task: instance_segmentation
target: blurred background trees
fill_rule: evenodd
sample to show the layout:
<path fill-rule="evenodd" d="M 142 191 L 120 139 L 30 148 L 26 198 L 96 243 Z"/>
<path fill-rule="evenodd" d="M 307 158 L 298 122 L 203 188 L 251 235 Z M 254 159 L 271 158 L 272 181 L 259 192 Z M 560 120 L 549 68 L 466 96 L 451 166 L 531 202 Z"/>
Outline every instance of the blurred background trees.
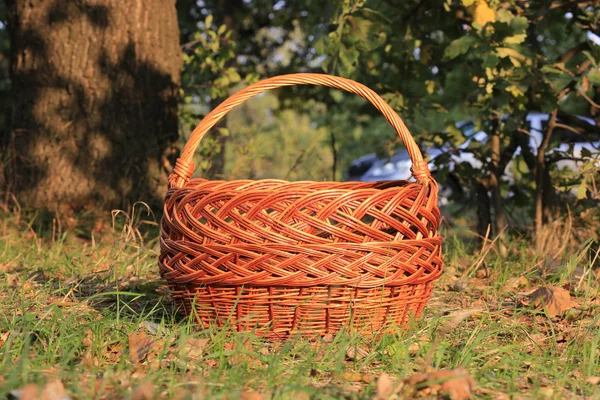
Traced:
<path fill-rule="evenodd" d="M 160 19 L 136 35 L 135 23 L 110 27 L 120 13 L 136 18 L 122 5 L 103 11 L 92 1 L 69 1 L 70 7 L 38 6 L 41 16 L 27 26 L 20 22 L 25 12 L 16 8 L 22 1 L 12 0 L 0 9 L 3 25 L 0 30 L 0 107 L 11 106 L 3 115 L 2 164 L 6 178 L 16 173 L 24 176 L 10 190 L 23 195 L 36 186 L 56 194 L 56 202 L 82 206 L 48 176 L 68 177 L 70 186 L 98 202 L 149 200 L 151 190 L 161 186 L 177 150 L 199 119 L 233 92 L 261 78 L 292 72 L 326 72 L 354 79 L 378 91 L 405 120 L 422 148 L 445 146 L 445 154 L 437 159 L 439 183 L 455 178 L 461 188 L 459 206 L 451 209 L 455 221 L 461 209 L 483 237 L 491 224 L 491 235 L 504 235 L 508 226 L 529 235 L 529 226 L 540 233 L 544 225 L 569 212 L 590 223 L 598 220 L 598 152 L 552 151 L 571 134 L 594 143 L 600 142 L 600 38 L 600 12 L 595 2 L 583 0 L 534 1 L 530 0 L 339 0 L 328 2 L 308 0 L 179 0 L 176 4 L 179 29 L 173 26 L 172 2 L 145 3 L 144 9 Z M 197 175 L 215 179 L 244 178 L 345 179 L 349 162 L 370 152 L 388 156 L 401 146 L 395 133 L 366 101 L 341 92 L 316 87 L 293 87 L 260 96 L 232 112 L 203 142 L 196 158 Z M 19 98 L 44 102 L 37 86 L 64 92 L 60 110 L 52 109 L 35 117 Z M 38 52 L 60 40 L 50 22 L 66 27 L 86 27 L 89 37 L 59 37 L 64 45 L 44 54 Z M 94 138 L 100 133 L 110 144 L 110 163 L 94 163 Z M 529 145 L 533 133 L 526 116 L 535 111 L 549 116 L 532 149 Z M 103 102 L 90 101 L 86 79 L 104 79 L 107 83 Z M 17 64 L 24 51 L 41 61 L 26 66 L 32 77 L 25 87 Z M 470 132 L 485 131 L 488 135 L 485 141 L 472 140 L 465 146 L 468 133 L 457 129 L 457 123 L 468 120 L 474 124 Z M 95 57 L 97 69 L 81 62 L 59 63 L 51 60 L 80 59 L 86 40 Z M 466 162 L 451 167 L 450 154 L 470 153 L 482 165 L 481 169 Z M 123 31 L 114 50 L 90 39 Z M 10 148 L 18 129 L 32 130 L 27 143 Z M 60 168 L 65 159 L 84 167 L 87 182 L 76 184 L 81 168 Z M 48 140 L 53 143 L 44 157 L 30 149 L 33 144 Z M 173 88 L 179 89 L 178 128 L 173 119 Z M 557 160 L 577 160 L 578 171 L 563 169 Z M 12 91 L 8 94 L 8 59 L 12 60 Z M 116 178 L 125 172 L 140 177 L 125 183 Z M 39 41 L 18 32 L 34 33 L 47 28 Z M 134 139 L 144 137 L 143 145 L 133 145 Z M 591 236 L 598 234 L 597 224 L 588 231 Z M 150 186 L 148 175 L 156 178 Z M 184 64 L 179 70 L 179 54 Z"/>

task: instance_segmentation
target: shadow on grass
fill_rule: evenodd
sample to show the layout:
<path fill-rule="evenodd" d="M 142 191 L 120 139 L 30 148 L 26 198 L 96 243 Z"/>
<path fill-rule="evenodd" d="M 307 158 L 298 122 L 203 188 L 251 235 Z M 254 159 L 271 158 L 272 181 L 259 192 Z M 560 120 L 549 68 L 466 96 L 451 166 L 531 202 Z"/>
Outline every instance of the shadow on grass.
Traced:
<path fill-rule="evenodd" d="M 85 278 L 72 286 L 76 298 L 82 301 L 87 301 L 88 305 L 104 316 L 112 316 L 131 320 L 148 321 L 158 323 L 165 322 L 177 324 L 186 322 L 186 317 L 180 312 L 178 307 L 172 299 L 168 288 L 165 282 L 153 277 L 146 278 L 132 278 L 117 282 L 99 278 Z"/>

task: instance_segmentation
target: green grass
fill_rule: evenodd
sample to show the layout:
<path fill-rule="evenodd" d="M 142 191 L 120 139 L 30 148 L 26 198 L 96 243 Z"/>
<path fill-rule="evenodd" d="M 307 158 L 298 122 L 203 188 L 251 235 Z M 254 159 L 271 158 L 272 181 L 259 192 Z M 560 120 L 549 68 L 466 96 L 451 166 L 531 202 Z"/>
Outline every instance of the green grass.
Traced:
<path fill-rule="evenodd" d="M 150 383 L 158 398 L 248 398 L 250 389 L 272 399 L 352 399 L 375 398 L 378 377 L 384 372 L 399 380 L 419 371 L 464 367 L 477 383 L 476 398 L 501 398 L 502 393 L 519 398 L 600 398 L 598 389 L 589 378 L 600 375 L 600 320 L 597 278 L 590 272 L 582 283 L 568 288 L 580 306 L 563 317 L 550 318 L 544 311 L 518 305 L 520 295 L 545 284 L 560 285 L 567 281 L 565 276 L 540 277 L 535 266 L 540 262 L 525 241 L 511 243 L 508 257 L 500 258 L 492 250 L 484 261 L 490 276 L 477 278 L 475 268 L 481 251 L 449 236 L 445 244 L 445 273 L 436 286 L 434 295 L 420 320 L 394 335 L 372 338 L 343 333 L 336 336 L 331 343 L 308 341 L 300 338 L 281 343 L 271 343 L 246 335 L 218 329 L 199 331 L 191 320 L 177 313 L 157 272 L 157 226 L 122 215 L 116 216 L 117 226 L 105 228 L 101 235 L 84 230 L 83 238 L 56 229 L 45 236 L 31 228 L 36 224 L 4 213 L 0 227 L 0 344 L 0 398 L 30 383 L 40 384 L 59 378 L 72 398 L 128 398 L 139 384 Z M 140 363 L 132 362 L 128 348 L 130 333 L 143 330 L 153 342 L 151 353 Z M 190 355 L 188 343 L 191 338 L 209 339 L 203 353 Z M 353 345 L 367 351 L 365 358 L 349 361 L 345 351 Z M 565 269 L 578 261 L 589 271 L 591 262 L 575 253 L 565 264 Z"/>

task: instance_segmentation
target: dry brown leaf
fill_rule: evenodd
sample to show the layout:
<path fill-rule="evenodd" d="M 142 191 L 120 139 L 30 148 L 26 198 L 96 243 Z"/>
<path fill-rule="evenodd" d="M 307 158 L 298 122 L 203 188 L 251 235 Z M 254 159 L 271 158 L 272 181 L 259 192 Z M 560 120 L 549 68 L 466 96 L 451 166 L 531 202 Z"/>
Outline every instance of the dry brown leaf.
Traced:
<path fill-rule="evenodd" d="M 0 335 L 0 349 L 7 340 L 10 334 L 10 332 L 8 331 L 1 334 Z"/>
<path fill-rule="evenodd" d="M 404 380 L 405 386 L 413 395 L 419 393 L 429 396 L 430 395 L 437 396 L 441 395 L 448 396 L 454 400 L 463 400 L 471 398 L 473 392 L 476 386 L 474 381 L 464 368 L 460 367 L 453 370 L 443 370 L 425 373 L 417 373 Z"/>
<path fill-rule="evenodd" d="M 238 345 L 234 343 L 225 342 L 225 349 L 233 352 L 233 354 L 229 357 L 227 361 L 230 366 L 236 366 L 241 364 L 245 362 L 251 367 L 262 367 L 261 361 L 256 358 L 250 355 L 254 353 L 251 340 L 247 339 L 241 346 L 243 350 L 240 352 L 234 350 L 238 350 Z"/>
<path fill-rule="evenodd" d="M 133 363 L 138 364 L 142 362 L 153 348 L 155 342 L 147 336 L 145 332 L 140 332 L 138 333 L 134 332 L 129 335 L 129 346 L 130 358 Z"/>
<path fill-rule="evenodd" d="M 525 306 L 531 306 L 537 308 L 544 308 L 550 317 L 553 317 L 564 314 L 569 309 L 577 306 L 576 302 L 572 300 L 568 291 L 560 287 L 549 286 L 539 288 L 527 296 L 520 300 L 521 304 Z"/>
<path fill-rule="evenodd" d="M 243 391 L 240 396 L 240 400 L 264 400 L 264 397 L 260 394 L 258 392 L 252 391 Z"/>
<path fill-rule="evenodd" d="M 408 350 L 409 354 L 414 355 L 418 353 L 420 349 L 420 346 L 419 342 L 413 342 L 409 345 Z"/>
<path fill-rule="evenodd" d="M 202 357 L 205 349 L 210 339 L 190 338 L 186 343 L 183 350 L 186 357 L 190 359 L 198 359 Z"/>
<path fill-rule="evenodd" d="M 82 342 L 83 345 L 88 348 L 91 348 L 93 343 L 93 332 L 89 329 L 84 332 L 85 333 L 85 337 Z"/>
<path fill-rule="evenodd" d="M 324 335 L 322 339 L 325 343 L 332 343 L 334 339 L 334 335 L 330 333 Z"/>
<path fill-rule="evenodd" d="M 379 376 L 377 383 L 377 391 L 376 400 L 386 400 L 392 395 L 393 391 L 393 383 L 390 377 L 387 373 L 383 373 L 383 374 Z"/>
<path fill-rule="evenodd" d="M 344 381 L 358 382 L 362 382 L 369 383 L 372 379 L 370 375 L 365 375 L 358 372 L 344 372 L 343 377 Z"/>
<path fill-rule="evenodd" d="M 586 382 L 591 385 L 599 385 L 600 383 L 600 376 L 589 376 Z"/>
<path fill-rule="evenodd" d="M 34 384 L 29 384 L 22 388 L 17 390 L 11 391 L 11 395 L 16 398 L 20 400 L 38 400 L 40 397 L 41 388 Z"/>
<path fill-rule="evenodd" d="M 349 360 L 354 361 L 358 361 L 363 359 L 369 355 L 368 351 L 357 346 L 352 346 L 348 348 L 346 352 L 346 356 Z"/>
<path fill-rule="evenodd" d="M 55 380 L 46 384 L 43 389 L 41 395 L 40 400 L 68 400 L 69 398 L 61 381 L 59 380 Z"/>
<path fill-rule="evenodd" d="M 155 390 L 152 384 L 148 382 L 144 382 L 137 387 L 132 393 L 131 400 L 150 400 L 154 398 Z"/>

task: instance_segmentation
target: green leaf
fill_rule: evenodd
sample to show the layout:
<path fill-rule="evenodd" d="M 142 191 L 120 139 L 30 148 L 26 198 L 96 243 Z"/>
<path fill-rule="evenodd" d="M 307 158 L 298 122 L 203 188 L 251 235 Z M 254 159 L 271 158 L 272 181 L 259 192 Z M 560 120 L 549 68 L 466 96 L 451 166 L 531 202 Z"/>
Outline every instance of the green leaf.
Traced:
<path fill-rule="evenodd" d="M 600 69 L 596 68 L 590 70 L 587 75 L 589 82 L 596 85 L 600 85 Z"/>
<path fill-rule="evenodd" d="M 444 57 L 449 59 L 453 59 L 461 55 L 466 53 L 472 46 L 476 41 L 475 37 L 469 36 L 464 36 L 451 42 L 446 48 L 444 52 Z"/>
<path fill-rule="evenodd" d="M 520 16 L 518 16 L 511 20 L 510 25 L 512 29 L 516 32 L 525 32 L 528 26 L 528 21 L 526 17 Z"/>
<path fill-rule="evenodd" d="M 356 65 L 358 64 L 359 52 L 356 48 L 342 48 L 339 53 L 339 59 L 344 72 L 349 75 L 356 69 Z"/>
<path fill-rule="evenodd" d="M 342 91 L 338 90 L 332 90 L 330 94 L 334 101 L 338 103 L 342 101 L 344 97 L 344 93 Z"/>
<path fill-rule="evenodd" d="M 224 24 L 222 25 L 218 28 L 217 34 L 219 35 L 222 35 L 226 30 L 227 28 L 225 24 Z"/>
<path fill-rule="evenodd" d="M 500 8 L 497 12 L 497 18 L 499 22 L 509 23 L 514 19 L 514 15 L 510 12 L 504 8 Z"/>
<path fill-rule="evenodd" d="M 577 191 L 577 195 L 578 199 L 583 199 L 587 197 L 587 179 L 584 178 L 581 183 Z"/>
<path fill-rule="evenodd" d="M 259 74 L 255 72 L 251 72 L 246 75 L 245 80 L 246 83 L 251 84 L 255 83 L 260 79 L 260 75 Z"/>
<path fill-rule="evenodd" d="M 381 46 L 386 41 L 386 34 L 382 30 L 382 25 L 383 24 L 359 17 L 348 17 L 352 24 L 347 25 L 352 27 L 351 34 L 353 38 L 358 42 L 355 45 L 359 51 L 371 51 Z"/>
<path fill-rule="evenodd" d="M 563 73 L 561 70 L 550 65 L 546 64 L 539 70 L 544 73 L 550 73 L 559 74 Z"/>
<path fill-rule="evenodd" d="M 592 154 L 590 150 L 584 147 L 581 150 L 581 157 L 584 158 L 591 158 L 592 156 Z"/>
<path fill-rule="evenodd" d="M 228 80 L 232 83 L 236 83 L 241 81 L 241 77 L 237 71 L 233 68 L 228 68 L 225 72 L 226 76 L 227 74 Z"/>
<path fill-rule="evenodd" d="M 362 8 L 361 11 L 363 15 L 372 21 L 374 21 L 380 23 L 390 24 L 391 22 L 390 18 L 389 18 L 383 13 L 379 11 L 369 8 Z"/>
<path fill-rule="evenodd" d="M 220 135 L 225 137 L 229 136 L 230 133 L 228 129 L 224 127 L 218 127 L 217 130 Z"/>
<path fill-rule="evenodd" d="M 595 68 L 596 66 L 597 68 L 598 64 L 596 60 L 592 54 L 588 51 L 582 51 L 582 54 L 584 54 L 592 64 Z"/>

